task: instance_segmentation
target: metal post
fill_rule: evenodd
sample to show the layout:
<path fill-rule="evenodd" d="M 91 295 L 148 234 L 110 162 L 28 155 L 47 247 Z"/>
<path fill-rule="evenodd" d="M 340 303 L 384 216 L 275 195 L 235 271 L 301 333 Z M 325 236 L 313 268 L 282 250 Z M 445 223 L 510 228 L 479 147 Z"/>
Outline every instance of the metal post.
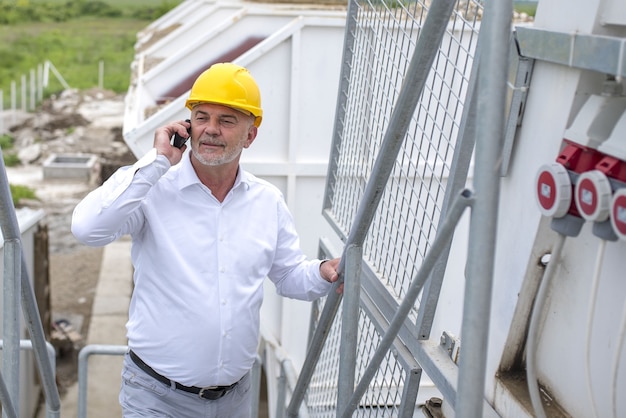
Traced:
<path fill-rule="evenodd" d="M 336 111 L 331 148 L 331 155 L 333 150 L 339 147 L 342 139 L 341 135 L 345 118 L 346 111 L 350 86 L 350 81 L 352 66 L 352 61 L 355 38 L 355 32 L 357 25 L 358 6 L 355 0 L 349 0 L 346 19 L 342 63 L 337 98 Z M 327 179 L 328 185 L 325 193 L 323 207 L 325 209 L 331 207 L 332 203 L 330 200 L 330 190 L 334 189 L 334 182 L 333 173 L 335 173 L 337 168 L 337 160 L 331 159 L 328 164 Z M 323 214 L 328 214 L 324 209 Z"/>
<path fill-rule="evenodd" d="M 2 370 L 7 382 L 8 397 L 13 400 L 17 400 L 14 404 L 16 414 L 19 415 L 19 364 L 20 314 L 19 298 L 20 290 L 21 260 L 21 245 L 19 228 L 16 227 L 17 222 L 8 181 L 0 181 L 0 206 L 0 225 L 4 239 L 3 303 L 3 337 L 6 342 L 2 360 Z M 5 173 L 2 151 L 0 149 L 0 169 Z M 5 418 L 9 412 L 3 410 L 2 414 Z"/>
<path fill-rule="evenodd" d="M 26 319 L 27 325 L 32 343 L 35 357 L 38 367 L 47 406 L 47 417 L 60 417 L 60 398 L 55 377 L 56 373 L 54 363 L 49 361 L 46 349 L 48 345 L 44 333 L 40 315 L 34 292 L 29 279 L 25 257 L 22 255 L 21 293 L 22 311 Z"/>
<path fill-rule="evenodd" d="M 104 68 L 104 61 L 100 59 L 99 63 L 98 82 L 98 87 L 101 89 L 103 89 Z"/>
<path fill-rule="evenodd" d="M 0 135 L 4 134 L 5 130 L 4 121 L 5 123 L 4 113 L 3 90 L 0 89 Z"/>
<path fill-rule="evenodd" d="M 280 374 L 278 378 L 277 389 L 277 394 L 276 405 L 277 405 L 275 418 L 284 418 L 284 407 L 286 399 L 287 383 L 285 368 L 285 360 L 280 365 Z"/>
<path fill-rule="evenodd" d="M 40 64 L 37 67 L 37 99 L 40 103 L 43 99 L 43 66 L 44 65 Z"/>
<path fill-rule="evenodd" d="M 36 83 L 35 72 L 32 68 L 30 71 L 30 95 L 29 93 L 30 99 L 30 110 L 34 110 L 36 106 Z"/>
<path fill-rule="evenodd" d="M 485 382 L 485 375 L 492 290 L 499 193 L 501 154 L 504 131 L 508 52 L 511 26 L 512 1 L 490 1 L 485 3 L 485 10 L 481 35 L 484 35 L 480 58 L 477 133 L 474 182 L 476 200 L 473 206 L 470 224 L 467 276 L 465 291 L 462 327 L 463 345 L 460 355 L 459 382 L 455 412 L 459 418 L 482 416 Z"/>
<path fill-rule="evenodd" d="M 347 418 L 351 417 L 358 404 L 376 373 L 387 352 L 395 340 L 402 325 L 406 320 L 418 297 L 426 280 L 434 267 L 442 252 L 451 241 L 457 225 L 464 212 L 465 208 L 473 204 L 474 200 L 469 190 L 464 190 L 453 203 L 448 214 L 439 229 L 436 237 L 431 247 L 427 253 L 417 274 L 410 284 L 405 296 L 394 315 L 387 329 L 380 342 L 351 398 L 347 408 L 342 411 L 341 418 Z"/>
<path fill-rule="evenodd" d="M 398 411 L 398 418 L 412 418 L 415 414 L 415 406 L 419 389 L 422 373 L 422 369 L 418 367 L 407 370 L 405 377 L 402 397 L 402 402 Z"/>
<path fill-rule="evenodd" d="M 27 84 L 26 75 L 22 75 L 21 78 L 21 103 L 20 101 L 21 108 L 23 112 L 27 112 Z"/>
<path fill-rule="evenodd" d="M 338 396 L 337 407 L 338 411 L 343 410 L 352 395 L 355 381 L 355 374 L 358 343 L 358 326 L 359 320 L 361 276 L 361 266 L 363 254 L 363 247 L 358 245 L 348 245 L 345 252 L 346 266 L 344 277 L 344 298 L 342 310 L 342 321 L 340 347 L 340 357 L 338 381 Z"/>
<path fill-rule="evenodd" d="M 15 125 L 16 121 L 16 105 L 17 107 L 16 100 L 16 82 L 12 80 L 11 85 L 11 101 L 12 121 L 12 125 Z"/>

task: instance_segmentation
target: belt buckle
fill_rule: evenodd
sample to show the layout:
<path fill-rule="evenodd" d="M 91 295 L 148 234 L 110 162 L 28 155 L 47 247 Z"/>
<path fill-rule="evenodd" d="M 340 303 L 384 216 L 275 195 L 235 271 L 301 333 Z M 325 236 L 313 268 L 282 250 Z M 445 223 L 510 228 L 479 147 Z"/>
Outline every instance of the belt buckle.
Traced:
<path fill-rule="evenodd" d="M 215 386 L 210 386 L 201 389 L 198 394 L 199 397 L 203 399 L 214 400 L 221 398 L 225 393 L 225 389 L 217 392 L 214 391 L 219 387 Z"/>

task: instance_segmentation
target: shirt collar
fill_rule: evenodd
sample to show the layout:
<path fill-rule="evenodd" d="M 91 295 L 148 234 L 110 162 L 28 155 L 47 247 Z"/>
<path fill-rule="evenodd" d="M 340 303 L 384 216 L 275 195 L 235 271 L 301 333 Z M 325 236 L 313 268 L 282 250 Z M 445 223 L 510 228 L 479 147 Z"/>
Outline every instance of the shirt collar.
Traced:
<path fill-rule="evenodd" d="M 181 162 L 176 166 L 179 172 L 178 177 L 178 188 L 181 190 L 194 184 L 201 184 L 201 183 L 191 163 L 191 151 L 186 151 L 183 155 Z M 246 191 L 250 188 L 251 182 L 251 175 L 248 173 L 239 166 L 238 172 L 233 186 L 233 190 L 241 186 L 245 187 Z"/>

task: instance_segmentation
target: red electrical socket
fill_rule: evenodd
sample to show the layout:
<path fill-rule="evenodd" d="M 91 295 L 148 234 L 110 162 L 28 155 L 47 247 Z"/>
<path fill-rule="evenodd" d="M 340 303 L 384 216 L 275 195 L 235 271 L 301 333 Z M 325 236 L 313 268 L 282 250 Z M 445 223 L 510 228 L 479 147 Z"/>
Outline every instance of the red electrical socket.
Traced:
<path fill-rule="evenodd" d="M 565 146 L 556 159 L 556 162 L 560 163 L 568 170 L 578 174 L 581 174 L 587 171 L 595 169 L 598 163 L 606 156 L 602 153 L 593 148 L 581 145 L 569 140 L 564 139 Z M 577 217 L 581 217 L 574 200 L 572 198 L 568 213 Z M 572 185 L 572 195 L 574 195 L 574 185 Z"/>

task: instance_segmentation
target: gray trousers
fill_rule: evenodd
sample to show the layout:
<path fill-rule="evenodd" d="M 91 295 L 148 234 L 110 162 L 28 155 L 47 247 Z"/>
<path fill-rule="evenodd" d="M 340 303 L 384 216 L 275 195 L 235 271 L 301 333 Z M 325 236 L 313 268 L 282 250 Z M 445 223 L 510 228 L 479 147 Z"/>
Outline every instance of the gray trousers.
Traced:
<path fill-rule="evenodd" d="M 192 418 L 250 418 L 251 401 L 250 384 L 250 373 L 246 374 L 235 388 L 222 397 L 216 400 L 208 400 L 201 398 L 197 395 L 178 390 L 155 379 L 136 366 L 127 353 L 124 359 L 122 374 L 122 381 L 119 399 L 124 418 L 147 417 Z"/>

